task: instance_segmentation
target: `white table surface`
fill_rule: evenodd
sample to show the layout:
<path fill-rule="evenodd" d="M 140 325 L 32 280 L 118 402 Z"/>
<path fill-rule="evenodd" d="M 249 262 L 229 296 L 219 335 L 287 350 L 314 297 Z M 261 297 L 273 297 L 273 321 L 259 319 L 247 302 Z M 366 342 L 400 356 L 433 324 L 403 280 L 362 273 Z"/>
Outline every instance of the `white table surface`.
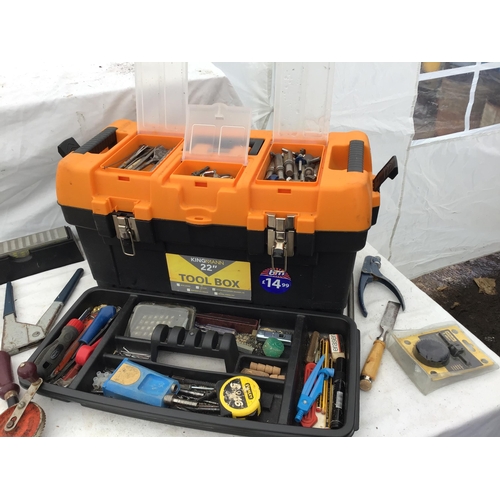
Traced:
<path fill-rule="evenodd" d="M 461 381 L 439 389 L 424 396 L 403 371 L 389 352 L 385 352 L 377 378 L 370 393 L 361 391 L 359 429 L 353 437 L 415 437 L 436 436 L 477 420 L 500 408 L 500 370 L 496 370 L 475 378 Z M 164 437 L 169 436 L 210 437 L 227 435 L 157 423 L 113 414 L 84 407 L 77 403 L 67 403 L 36 394 L 34 399 L 46 412 L 46 424 L 43 435 L 47 437 L 65 436 L 78 437 Z M 13 283 L 17 318 L 21 322 L 36 323 L 77 269 L 81 267 L 86 271 L 59 317 L 65 313 L 84 291 L 96 285 L 86 261 L 75 264 L 18 280 Z M 416 329 L 439 323 L 455 320 L 442 308 L 414 285 L 386 260 L 382 258 L 381 272 L 396 285 L 404 296 L 407 308 L 398 315 L 395 329 Z M 388 300 L 396 300 L 394 296 L 385 286 L 375 282 L 367 285 L 365 292 L 365 302 L 369 317 L 363 318 L 356 297 L 355 306 L 355 320 L 361 334 L 361 366 L 363 365 L 374 341 L 380 332 L 379 324 Z M 376 250 L 368 244 L 357 255 L 354 274 L 357 286 L 362 263 L 366 255 L 378 255 Z M 500 358 L 468 330 L 462 327 L 474 343 L 500 365 Z M 28 359 L 34 349 L 12 356 L 12 367 L 15 375 L 20 363 Z M 3 317 L 4 298 L 6 285 L 0 285 L 0 308 Z M 0 399 L 0 413 L 7 408 L 6 402 Z"/>

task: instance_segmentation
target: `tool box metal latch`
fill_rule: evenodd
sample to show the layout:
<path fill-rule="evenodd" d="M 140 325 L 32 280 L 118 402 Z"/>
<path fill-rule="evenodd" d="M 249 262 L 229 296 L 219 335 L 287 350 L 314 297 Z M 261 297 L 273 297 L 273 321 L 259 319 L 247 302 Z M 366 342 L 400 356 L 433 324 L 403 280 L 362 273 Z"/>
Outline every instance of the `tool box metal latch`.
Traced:
<path fill-rule="evenodd" d="M 274 258 L 284 258 L 284 270 L 287 271 L 287 258 L 294 255 L 294 238 L 295 232 L 294 230 L 295 216 L 291 215 L 288 215 L 284 218 L 277 217 L 273 214 L 267 214 L 267 223 L 268 227 L 267 232 L 267 245 L 268 253 L 271 257 L 272 265 L 273 270 L 275 267 Z"/>
<path fill-rule="evenodd" d="M 117 236 L 121 244 L 123 253 L 128 256 L 135 256 L 135 247 L 134 242 L 140 241 L 139 234 L 134 216 L 121 214 L 113 214 L 113 220 Z"/>

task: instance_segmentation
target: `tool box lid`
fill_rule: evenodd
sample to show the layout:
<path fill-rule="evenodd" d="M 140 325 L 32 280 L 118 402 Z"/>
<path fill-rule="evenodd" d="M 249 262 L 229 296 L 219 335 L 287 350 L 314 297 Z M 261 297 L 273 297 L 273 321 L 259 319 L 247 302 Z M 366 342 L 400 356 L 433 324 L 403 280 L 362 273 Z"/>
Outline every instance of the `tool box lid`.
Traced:
<path fill-rule="evenodd" d="M 223 162 L 247 165 L 248 157 L 251 122 L 251 108 L 236 106 L 228 106 L 222 103 L 216 103 L 211 105 L 188 105 L 187 112 L 183 153 L 182 160 L 199 160 L 209 162 Z"/>
<path fill-rule="evenodd" d="M 184 133 L 186 121 L 186 111 L 188 99 L 188 89 L 187 80 L 188 68 L 186 62 L 135 62 L 135 71 L 136 102 L 137 118 L 137 131 L 138 135 L 147 134 L 163 135 L 181 138 Z"/>
<path fill-rule="evenodd" d="M 284 142 L 305 144 L 309 143 L 326 144 L 330 125 L 331 109 L 333 90 L 333 64 L 328 62 L 282 62 L 276 64 L 274 95 L 273 142 Z"/>

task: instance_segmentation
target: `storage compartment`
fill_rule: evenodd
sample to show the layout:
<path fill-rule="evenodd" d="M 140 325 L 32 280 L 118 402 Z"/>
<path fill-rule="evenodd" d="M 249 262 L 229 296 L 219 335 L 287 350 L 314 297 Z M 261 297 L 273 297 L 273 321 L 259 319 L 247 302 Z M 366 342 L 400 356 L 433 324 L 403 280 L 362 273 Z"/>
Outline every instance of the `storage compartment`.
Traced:
<path fill-rule="evenodd" d="M 171 152 L 172 152 L 182 143 L 182 139 L 178 138 L 146 135 L 137 135 L 123 147 L 118 150 L 102 164 L 102 169 L 116 169 L 120 170 L 124 173 L 140 172 L 142 174 L 149 174 L 167 161 Z M 142 148 L 146 151 L 142 156 L 145 160 L 140 164 L 134 167 L 133 159 L 137 158 L 141 159 L 140 153 Z"/>
<path fill-rule="evenodd" d="M 114 305 L 117 311 L 111 323 L 101 331 L 100 342 L 66 388 L 54 379 L 45 381 L 38 391 L 45 396 L 76 403 L 96 409 L 169 424 L 233 434 L 255 436 L 350 436 L 357 430 L 359 409 L 359 333 L 352 319 L 341 315 L 306 311 L 227 304 L 217 301 L 93 288 L 87 291 L 61 320 L 29 359 L 35 361 L 39 353 L 57 338 L 70 319 L 80 317 L 86 309 L 104 305 Z M 304 384 L 304 376 L 310 336 L 315 331 L 326 340 L 331 333 L 339 336 L 345 358 L 345 388 L 343 392 L 343 413 L 341 426 L 337 428 L 306 427 L 295 421 L 297 406 Z M 161 406 L 107 396 L 102 393 L 103 381 L 109 379 L 124 359 L 178 382 L 182 388 L 169 403 Z M 224 384 L 235 377 L 239 381 L 248 376 L 259 389 L 260 413 L 241 418 L 237 406 L 231 418 L 218 402 L 221 396 L 200 398 L 199 392 L 216 390 L 215 395 L 225 394 Z M 179 310 L 195 311 L 195 327 L 155 324 L 151 315 L 154 305 L 171 307 L 172 314 Z M 154 329 L 151 338 L 130 335 L 131 319 L 140 304 L 147 304 L 147 314 L 138 318 Z M 318 413 L 318 425 L 325 425 L 335 398 L 331 380 L 326 380 L 324 394 L 329 394 L 323 405 L 326 414 Z M 281 357 L 266 357 L 265 338 L 284 338 Z M 187 405 L 198 400 L 202 402 L 196 410 Z M 119 384 L 130 386 L 117 376 Z M 22 386 L 26 387 L 30 384 L 21 379 Z M 252 374 L 245 374 L 246 369 L 253 369 Z M 207 320 L 218 324 L 207 326 Z"/>

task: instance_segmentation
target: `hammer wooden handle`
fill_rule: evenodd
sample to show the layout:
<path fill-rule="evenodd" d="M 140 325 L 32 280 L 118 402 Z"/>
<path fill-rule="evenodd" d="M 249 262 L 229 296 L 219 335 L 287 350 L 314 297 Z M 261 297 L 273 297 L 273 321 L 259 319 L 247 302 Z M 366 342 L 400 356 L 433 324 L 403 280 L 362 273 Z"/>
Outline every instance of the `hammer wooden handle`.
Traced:
<path fill-rule="evenodd" d="M 370 352 L 367 358 L 364 366 L 361 372 L 360 389 L 364 391 L 368 391 L 371 389 L 373 381 L 375 380 L 381 361 L 385 348 L 385 342 L 377 339 L 374 343 Z"/>

